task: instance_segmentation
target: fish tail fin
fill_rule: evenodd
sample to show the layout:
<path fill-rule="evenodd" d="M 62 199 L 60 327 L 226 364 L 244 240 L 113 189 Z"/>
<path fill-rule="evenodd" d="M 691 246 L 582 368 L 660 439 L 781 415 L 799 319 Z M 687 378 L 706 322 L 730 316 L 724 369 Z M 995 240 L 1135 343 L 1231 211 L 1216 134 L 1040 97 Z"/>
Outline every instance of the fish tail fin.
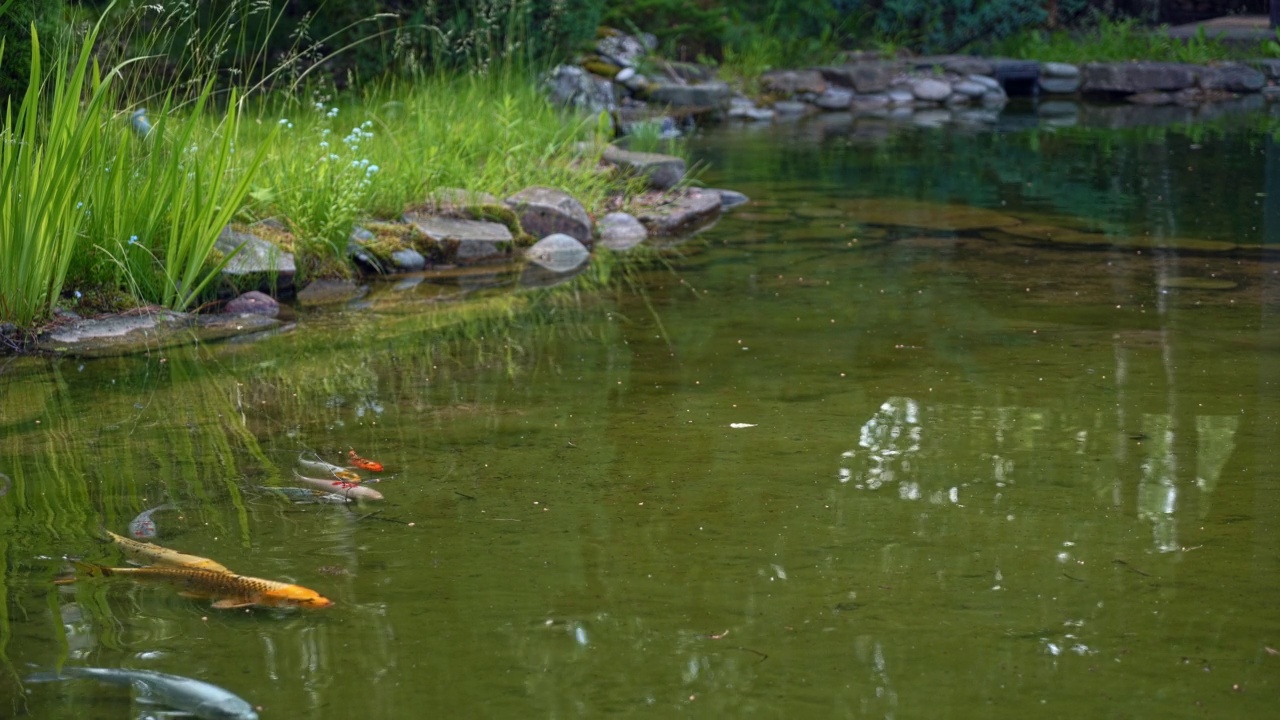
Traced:
<path fill-rule="evenodd" d="M 71 562 L 76 569 L 89 577 L 106 577 L 112 574 L 111 569 L 104 566 L 79 560 L 72 560 Z"/>

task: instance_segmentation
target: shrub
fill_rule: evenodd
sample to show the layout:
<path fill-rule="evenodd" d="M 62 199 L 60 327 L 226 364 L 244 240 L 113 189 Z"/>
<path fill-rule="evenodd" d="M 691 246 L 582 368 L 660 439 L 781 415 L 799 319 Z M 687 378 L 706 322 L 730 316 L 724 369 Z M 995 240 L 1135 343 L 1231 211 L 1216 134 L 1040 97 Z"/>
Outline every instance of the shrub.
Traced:
<path fill-rule="evenodd" d="M 0 113 L 7 101 L 12 100 L 16 106 L 26 89 L 32 50 L 32 24 L 47 39 L 55 36 L 56 20 L 61 12 L 61 0 L 12 0 L 8 2 L 0 1 L 0 37 L 5 42 L 4 62 L 0 64 Z"/>

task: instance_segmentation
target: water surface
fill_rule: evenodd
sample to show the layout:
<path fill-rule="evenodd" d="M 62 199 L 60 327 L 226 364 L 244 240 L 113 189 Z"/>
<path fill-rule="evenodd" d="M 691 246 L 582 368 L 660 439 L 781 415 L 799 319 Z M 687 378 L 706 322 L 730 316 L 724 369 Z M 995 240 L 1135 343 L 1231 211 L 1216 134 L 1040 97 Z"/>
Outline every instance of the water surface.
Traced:
<path fill-rule="evenodd" d="M 140 717 L 127 692 L 83 681 L 21 687 L 24 675 L 60 664 L 144 668 L 198 677 L 240 693 L 270 718 L 527 717 L 720 717 L 1265 716 L 1274 706 L 1280 668 L 1280 471 L 1274 461 L 1280 420 L 1280 265 L 1264 256 L 1267 138 L 1257 122 L 1145 132 L 889 130 L 869 136 L 833 122 L 711 133 L 694 143 L 710 183 L 746 191 L 754 203 L 665 254 L 610 258 L 558 288 L 508 292 L 511 277 L 474 275 L 375 290 L 358 310 L 304 310 L 293 334 L 119 359 L 6 360 L 0 375 L 0 554 L 5 564 L 0 611 L 0 716 L 82 719 Z M 94 537 L 101 526 L 121 533 L 137 512 L 168 500 L 182 510 L 157 514 L 161 544 L 214 558 L 244 574 L 299 582 L 337 601 L 327 612 L 216 611 L 167 587 L 95 579 L 54 585 L 68 555 L 114 565 L 123 558 Z M 337 463 L 351 447 L 387 465 L 383 506 L 290 505 L 257 488 L 288 483 L 297 453 L 308 448 Z M 1029 224 L 1088 234 L 1087 242 L 1048 244 L 1015 233 Z"/>

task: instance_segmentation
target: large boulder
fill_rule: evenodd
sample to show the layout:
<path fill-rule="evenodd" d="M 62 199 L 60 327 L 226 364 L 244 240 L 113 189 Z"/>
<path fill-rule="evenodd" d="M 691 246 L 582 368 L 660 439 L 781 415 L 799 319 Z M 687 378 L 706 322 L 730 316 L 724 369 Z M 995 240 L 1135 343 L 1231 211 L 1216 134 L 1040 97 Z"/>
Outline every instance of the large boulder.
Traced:
<path fill-rule="evenodd" d="M 198 316 L 156 308 L 150 312 L 90 319 L 80 319 L 42 334 L 37 338 L 36 345 L 41 351 L 84 357 L 116 356 L 148 352 L 172 346 L 211 341 L 268 330 L 280 326 L 278 319 L 256 314 L 226 314 Z"/>
<path fill-rule="evenodd" d="M 1198 72 L 1197 66 L 1177 63 L 1151 62 L 1130 62 L 1126 63 L 1087 63 L 1081 69 L 1081 91 L 1087 93 L 1129 94 L 1178 91 L 1196 84 Z"/>
<path fill-rule="evenodd" d="M 590 113 L 609 112 L 616 110 L 617 104 L 613 85 L 609 80 L 597 77 L 578 67 L 570 65 L 560 65 L 549 71 L 543 78 L 543 86 L 553 104 L 575 107 Z"/>
<path fill-rule="evenodd" d="M 565 234 L 557 233 L 545 237 L 524 251 L 525 258 L 548 270 L 558 273 L 571 271 L 584 263 L 590 254 L 586 246 L 575 238 Z"/>
<path fill-rule="evenodd" d="M 635 37 L 621 33 L 616 33 L 602 38 L 597 41 L 596 50 L 599 55 L 607 58 L 620 67 L 627 68 L 634 67 L 639 59 L 646 53 L 646 46 Z"/>
<path fill-rule="evenodd" d="M 615 212 L 606 215 L 599 221 L 597 228 L 600 243 L 613 250 L 627 250 L 643 242 L 648 237 L 648 231 L 642 223 L 629 213 Z"/>
<path fill-rule="evenodd" d="M 636 215 L 653 236 L 669 236 L 689 233 L 709 224 L 719 217 L 722 207 L 722 201 L 718 193 L 693 190 L 655 206 L 645 208 Z"/>
<path fill-rule="evenodd" d="M 1266 76 L 1258 70 L 1244 65 L 1232 63 L 1202 68 L 1199 75 L 1199 86 L 1206 90 L 1220 90 L 1235 93 L 1250 93 L 1257 92 L 1268 83 Z"/>
<path fill-rule="evenodd" d="M 840 66 L 818 68 L 824 79 L 833 84 L 850 88 L 861 94 L 885 92 L 902 67 L 899 63 L 875 61 L 877 62 L 863 62 Z"/>
<path fill-rule="evenodd" d="M 269 226 L 239 230 L 229 225 L 222 230 L 213 248 L 224 255 L 235 253 L 223 268 L 222 274 L 233 286 L 242 290 L 255 289 L 274 292 L 278 295 L 287 295 L 292 292 L 296 267 L 294 256 L 262 237 L 258 233 L 271 234 L 278 231 Z"/>
<path fill-rule="evenodd" d="M 647 100 L 652 103 L 674 107 L 699 109 L 712 108 L 727 108 L 733 93 L 728 84 L 718 81 L 702 82 L 691 84 L 682 84 L 673 81 L 657 79 L 647 88 Z"/>
<path fill-rule="evenodd" d="M 681 158 L 668 155 L 624 150 L 611 145 L 604 150 L 601 160 L 629 172 L 646 177 L 650 186 L 659 189 L 666 189 L 674 186 L 683 180 L 686 170 L 685 161 Z"/>
<path fill-rule="evenodd" d="M 583 243 L 591 243 L 592 231 L 590 218 L 582 204 L 572 196 L 561 190 L 543 187 L 529 187 L 505 199 L 505 203 L 515 211 L 524 230 L 535 237 L 542 237 L 560 233 L 574 238 Z"/>
<path fill-rule="evenodd" d="M 817 70 L 776 70 L 764 73 L 760 78 L 760 86 L 766 92 L 789 96 L 801 93 L 821 94 L 828 89 L 828 85 L 821 72 Z"/>
<path fill-rule="evenodd" d="M 416 212 L 406 212 L 403 220 L 411 224 L 440 247 L 444 256 L 459 264 L 473 264 L 505 260 L 511 251 L 514 239 L 508 227 L 500 223 L 438 217 Z"/>
<path fill-rule="evenodd" d="M 279 314 L 280 307 L 278 301 L 269 295 L 252 289 L 227 302 L 223 309 L 224 313 L 234 315 L 246 314 L 259 315 L 274 318 Z"/>

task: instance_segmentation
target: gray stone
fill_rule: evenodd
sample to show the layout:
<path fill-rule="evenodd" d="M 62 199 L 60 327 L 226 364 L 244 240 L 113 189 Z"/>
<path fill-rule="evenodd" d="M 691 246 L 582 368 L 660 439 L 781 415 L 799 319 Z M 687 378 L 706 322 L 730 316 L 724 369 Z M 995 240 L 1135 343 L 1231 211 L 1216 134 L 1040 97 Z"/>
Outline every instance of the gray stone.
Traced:
<path fill-rule="evenodd" d="M 505 199 L 506 204 L 517 212 L 522 228 L 536 238 L 562 233 L 585 243 L 591 242 L 591 221 L 585 209 L 577 199 L 561 190 L 543 187 L 529 187 Z"/>
<path fill-rule="evenodd" d="M 737 106 L 729 109 L 728 116 L 732 118 L 766 122 L 774 119 L 775 111 L 771 109 L 755 107 L 756 106 Z"/>
<path fill-rule="evenodd" d="M 778 115 L 803 115 L 808 113 L 812 110 L 811 106 L 805 103 L 796 101 L 778 101 L 773 104 L 772 108 Z"/>
<path fill-rule="evenodd" d="M 682 85 L 667 81 L 655 82 L 647 88 L 647 98 L 649 102 L 682 108 L 727 108 L 729 101 L 733 94 L 731 89 L 726 83 L 716 81 Z"/>
<path fill-rule="evenodd" d="M 1001 90 L 989 91 L 981 97 L 982 106 L 989 108 L 994 108 L 1003 107 L 1008 101 L 1008 96 Z"/>
<path fill-rule="evenodd" d="M 726 210 L 749 202 L 749 198 L 744 194 L 736 191 L 716 188 L 708 188 L 703 191 L 717 193 L 720 197 L 722 208 Z"/>
<path fill-rule="evenodd" d="M 1078 77 L 1071 78 L 1041 77 L 1039 81 L 1039 86 L 1042 92 L 1053 94 L 1071 94 L 1080 90 L 1082 80 Z"/>
<path fill-rule="evenodd" d="M 368 287 L 364 285 L 357 285 L 354 281 L 343 279 L 320 279 L 309 284 L 297 293 L 297 300 L 300 305 L 307 306 L 314 306 L 338 304 L 347 302 L 361 297 L 368 292 Z"/>
<path fill-rule="evenodd" d="M 951 95 L 952 89 L 950 83 L 945 81 L 931 78 L 917 78 L 910 81 L 910 86 L 913 96 L 917 99 L 929 102 L 941 102 Z"/>
<path fill-rule="evenodd" d="M 224 313 L 233 315 L 248 314 L 260 315 L 268 317 L 277 317 L 280 308 L 278 301 L 269 295 L 256 290 L 246 292 L 227 302 L 223 309 Z"/>
<path fill-rule="evenodd" d="M 1241 64 L 1230 63 L 1211 67 L 1202 68 L 1199 77 L 1199 86 L 1206 90 L 1222 90 L 1235 93 L 1250 93 L 1257 92 L 1266 85 L 1267 80 L 1265 75 L 1258 70 Z"/>
<path fill-rule="evenodd" d="M 412 224 L 444 249 L 446 256 L 461 264 L 472 264 L 505 259 L 514 240 L 507 226 L 499 223 L 436 217 L 414 212 L 404 214 L 404 221 Z"/>
<path fill-rule="evenodd" d="M 888 91 L 886 95 L 891 106 L 904 106 L 912 104 L 916 98 L 909 89 L 901 88 L 896 88 Z"/>
<path fill-rule="evenodd" d="M 1041 79 L 1047 78 L 1078 78 L 1080 75 L 1080 69 L 1075 65 L 1057 62 L 1045 62 L 1041 64 Z"/>
<path fill-rule="evenodd" d="M 544 237 L 524 252 L 526 259 L 554 272 L 567 272 L 586 262 L 590 254 L 586 246 L 577 239 L 566 234 L 556 233 Z"/>
<path fill-rule="evenodd" d="M 650 82 L 645 75 L 639 73 L 635 73 L 619 81 L 629 90 L 636 93 L 642 92 L 649 87 Z"/>
<path fill-rule="evenodd" d="M 257 283 L 256 287 L 286 292 L 292 288 L 296 267 L 293 255 L 282 250 L 275 245 L 249 232 L 240 232 L 227 225 L 214 243 L 214 249 L 226 255 L 236 252 L 223 268 L 222 274 L 231 280 L 236 287 L 244 288 L 248 284 Z"/>
<path fill-rule="evenodd" d="M 953 92 L 945 101 L 944 103 L 947 107 L 962 106 L 968 105 L 973 99 L 971 96 Z"/>
<path fill-rule="evenodd" d="M 542 79 L 543 88 L 552 102 L 558 105 L 575 107 L 591 113 L 616 111 L 616 98 L 611 81 L 595 77 L 580 67 L 569 65 L 560 65 L 549 71 Z"/>
<path fill-rule="evenodd" d="M 426 265 L 426 259 L 421 253 L 412 248 L 405 248 L 393 252 L 390 259 L 393 266 L 398 270 L 404 272 L 414 272 L 424 269 Z"/>
<path fill-rule="evenodd" d="M 653 236 L 668 236 L 689 233 L 708 224 L 717 219 L 722 209 L 722 202 L 718 193 L 694 191 L 676 197 L 662 205 L 646 208 L 639 213 L 638 218 Z"/>
<path fill-rule="evenodd" d="M 645 54 L 646 48 L 640 40 L 631 36 L 619 33 L 611 36 L 602 38 L 597 41 L 596 50 L 598 54 L 610 60 L 615 64 L 624 68 L 629 68 L 634 66 L 639 58 Z"/>
<path fill-rule="evenodd" d="M 1144 62 L 1124 63 L 1088 63 L 1081 68 L 1082 91 L 1086 93 L 1146 93 L 1162 91 L 1175 91 L 1190 87 L 1196 83 L 1197 70 L 1195 66 L 1176 63 Z"/>
<path fill-rule="evenodd" d="M 975 74 L 980 75 L 987 75 L 991 73 L 993 66 L 992 62 L 984 58 L 969 56 L 956 56 L 944 60 L 941 64 L 944 70 L 961 75 Z"/>
<path fill-rule="evenodd" d="M 983 84 L 967 80 L 963 80 L 953 84 L 953 92 L 974 98 L 981 97 L 989 88 Z"/>
<path fill-rule="evenodd" d="M 829 89 L 821 94 L 815 99 L 814 104 L 824 110 L 833 111 L 848 110 L 854 95 L 853 91 L 846 88 L 835 87 Z"/>
<path fill-rule="evenodd" d="M 973 74 L 965 76 L 965 80 L 971 82 L 979 84 L 989 90 L 1003 90 L 999 81 L 989 75 Z"/>
<path fill-rule="evenodd" d="M 1265 75 L 1268 79 L 1273 80 L 1280 79 L 1280 58 L 1260 58 L 1247 61 L 1247 64 L 1257 69 Z"/>
<path fill-rule="evenodd" d="M 1274 102 L 1280 99 L 1280 86 L 1268 86 L 1261 89 L 1262 96 L 1269 102 Z"/>
<path fill-rule="evenodd" d="M 611 250 L 620 251 L 629 249 L 643 242 L 648 236 L 648 230 L 633 216 L 627 213 L 619 212 L 606 214 L 599 222 L 597 228 L 600 243 Z"/>
<path fill-rule="evenodd" d="M 762 74 L 759 81 L 761 88 L 767 92 L 776 93 L 789 96 L 802 92 L 808 92 L 819 94 L 828 90 L 828 84 L 822 73 L 817 70 L 775 70 Z"/>
<path fill-rule="evenodd" d="M 116 356 L 147 352 L 177 345 L 205 342 L 262 331 L 279 326 L 279 321 L 271 317 L 249 314 L 197 316 L 165 310 L 147 313 L 77 320 L 39 336 L 36 341 L 37 348 L 47 352 L 84 357 Z"/>
<path fill-rule="evenodd" d="M 890 104 L 890 99 L 888 95 L 883 93 L 875 93 L 877 94 L 859 95 L 855 95 L 850 104 L 850 111 L 857 113 L 870 113 L 879 111 L 887 108 Z"/>
<path fill-rule="evenodd" d="M 607 147 L 602 155 L 604 161 L 632 173 L 645 176 L 652 187 L 659 189 L 666 189 L 674 186 L 683 180 L 686 169 L 685 161 L 678 157 L 654 153 L 646 153 L 624 150 L 611 145 Z"/>
<path fill-rule="evenodd" d="M 625 85 L 627 81 L 636 76 L 637 72 L 633 67 L 623 67 L 613 78 L 614 81 Z"/>
<path fill-rule="evenodd" d="M 894 77 L 903 68 L 899 63 L 879 61 L 857 63 L 835 67 L 825 67 L 818 70 L 827 81 L 833 84 L 850 88 L 861 94 L 878 93 L 887 90 Z"/>

